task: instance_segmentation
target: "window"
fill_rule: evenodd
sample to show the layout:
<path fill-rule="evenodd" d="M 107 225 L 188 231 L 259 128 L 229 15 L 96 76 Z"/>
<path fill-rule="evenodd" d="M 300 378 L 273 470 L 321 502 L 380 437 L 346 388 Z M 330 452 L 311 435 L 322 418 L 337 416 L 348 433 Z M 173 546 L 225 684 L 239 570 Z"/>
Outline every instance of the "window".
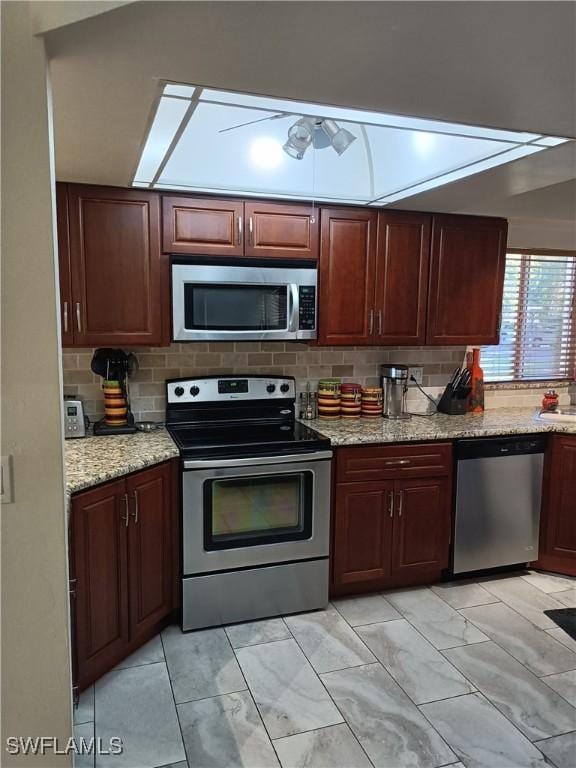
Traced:
<path fill-rule="evenodd" d="M 506 263 L 500 345 L 483 347 L 482 364 L 487 381 L 537 380 L 570 379 L 575 377 L 576 361 L 576 253 L 553 251 L 531 251 L 517 250 L 507 254 Z"/>

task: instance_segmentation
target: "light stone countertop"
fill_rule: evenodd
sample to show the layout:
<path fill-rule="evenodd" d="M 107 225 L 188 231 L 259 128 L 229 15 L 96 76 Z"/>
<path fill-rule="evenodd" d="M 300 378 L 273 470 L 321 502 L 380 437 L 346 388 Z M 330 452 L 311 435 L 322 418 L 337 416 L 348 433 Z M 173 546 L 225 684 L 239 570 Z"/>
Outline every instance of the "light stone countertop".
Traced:
<path fill-rule="evenodd" d="M 169 434 L 164 428 L 150 433 L 138 432 L 132 435 L 96 436 L 65 440 L 66 488 L 67 494 L 72 494 L 84 489 L 112 480 L 127 474 L 179 456 L 179 451 Z"/>
<path fill-rule="evenodd" d="M 330 440 L 333 446 L 345 446 L 365 444 L 408 442 L 432 440 L 449 440 L 478 437 L 555 432 L 559 433 L 576 434 L 576 423 L 546 422 L 535 419 L 537 409 L 524 407 L 491 409 L 479 414 L 469 414 L 458 416 L 435 414 L 414 416 L 409 420 L 366 419 L 327 421 L 319 419 L 303 422 Z"/>
<path fill-rule="evenodd" d="M 535 420 L 535 408 L 501 408 L 486 411 L 482 414 L 469 414 L 462 416 L 451 416 L 440 414 L 413 417 L 404 421 L 390 421 L 382 419 L 341 420 L 333 422 L 318 420 L 303 422 L 331 440 L 333 446 L 459 439 L 458 438 L 554 432 L 576 434 L 576 423 L 548 423 Z M 128 435 L 93 437 L 65 440 L 66 470 L 66 489 L 68 496 L 80 491 L 179 456 L 178 449 L 166 429 L 161 429 L 154 432 Z"/>

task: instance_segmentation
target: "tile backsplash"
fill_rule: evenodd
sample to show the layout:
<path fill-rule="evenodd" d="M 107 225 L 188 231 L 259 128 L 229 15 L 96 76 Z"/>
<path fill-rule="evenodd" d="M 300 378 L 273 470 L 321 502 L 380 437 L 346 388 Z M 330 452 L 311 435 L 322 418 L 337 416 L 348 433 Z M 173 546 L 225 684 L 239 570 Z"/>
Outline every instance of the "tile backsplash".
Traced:
<path fill-rule="evenodd" d="M 139 361 L 139 370 L 130 382 L 131 407 L 137 420 L 163 420 L 165 415 L 165 379 L 206 374 L 240 374 L 247 373 L 295 376 L 298 390 L 304 389 L 308 380 L 315 386 L 321 377 L 337 377 L 367 385 L 379 384 L 379 367 L 382 363 L 395 362 L 423 368 L 423 386 L 432 397 L 439 397 L 454 369 L 464 361 L 465 347 L 412 347 L 408 348 L 378 347 L 317 347 L 294 342 L 174 343 L 169 347 L 132 349 Z M 100 387 L 101 379 L 90 371 L 93 349 L 64 349 L 63 354 L 64 393 L 81 397 L 84 401 L 86 414 L 93 421 L 103 416 L 103 397 Z M 490 390 L 486 392 L 486 406 L 490 408 L 518 405 L 539 406 L 545 388 L 523 390 Z M 426 412 L 430 403 L 413 385 L 408 392 L 408 410 Z M 567 384 L 559 389 L 562 405 L 571 402 Z"/>

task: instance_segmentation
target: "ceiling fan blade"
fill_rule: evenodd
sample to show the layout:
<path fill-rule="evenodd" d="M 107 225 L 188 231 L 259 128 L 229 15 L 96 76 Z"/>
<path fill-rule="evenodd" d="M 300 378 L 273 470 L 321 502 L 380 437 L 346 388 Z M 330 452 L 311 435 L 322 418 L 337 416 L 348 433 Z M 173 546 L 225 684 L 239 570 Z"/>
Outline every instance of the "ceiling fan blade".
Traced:
<path fill-rule="evenodd" d="M 220 133 L 226 132 L 261 122 L 287 117 L 292 117 L 293 115 L 286 113 L 281 113 L 266 117 L 243 123 L 232 126 L 218 131 Z"/>

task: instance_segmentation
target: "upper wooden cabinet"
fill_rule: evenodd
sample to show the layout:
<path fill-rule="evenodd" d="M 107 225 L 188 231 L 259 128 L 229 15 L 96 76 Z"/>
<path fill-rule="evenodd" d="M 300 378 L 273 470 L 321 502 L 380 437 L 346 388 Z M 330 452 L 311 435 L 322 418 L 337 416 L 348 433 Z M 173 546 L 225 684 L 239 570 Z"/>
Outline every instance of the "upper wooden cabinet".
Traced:
<path fill-rule="evenodd" d="M 315 259 L 318 257 L 318 226 L 319 210 L 313 211 L 310 205 L 257 202 L 245 202 L 245 213 L 247 230 L 246 234 L 245 255 L 250 256 Z"/>
<path fill-rule="evenodd" d="M 62 342 L 64 346 L 72 346 L 74 341 L 73 326 L 73 306 L 71 276 L 70 253 L 69 221 L 68 214 L 68 195 L 67 184 L 56 184 L 57 231 L 59 274 L 60 298 L 60 309 Z"/>
<path fill-rule="evenodd" d="M 537 565 L 545 569 L 576 576 L 576 436 L 553 435 L 546 456 L 539 557 Z"/>
<path fill-rule="evenodd" d="M 375 212 L 364 209 L 323 209 L 321 215 L 319 342 L 325 344 L 415 345 L 424 344 L 493 344 L 498 343 L 505 263 L 507 224 L 504 220 L 464 216 L 448 216 L 392 211 Z M 377 247 L 375 241 L 376 220 L 378 226 Z"/>
<path fill-rule="evenodd" d="M 379 344 L 424 344 L 426 335 L 426 313 L 431 222 L 431 216 L 424 214 L 398 212 L 380 212 L 378 223 L 378 246 L 376 264 L 376 289 L 375 304 L 376 320 L 375 330 Z"/>
<path fill-rule="evenodd" d="M 507 225 L 506 220 L 464 216 L 436 215 L 433 220 L 428 305 L 426 343 L 443 345 L 472 344 L 476 345 L 497 344 L 499 339 L 506 251 Z"/>
<path fill-rule="evenodd" d="M 374 297 L 377 236 L 377 212 L 365 209 L 323 208 L 321 212 L 321 234 L 319 276 L 319 326 L 318 339 L 320 343 L 330 345 L 357 345 L 373 343 L 375 324 Z"/>
<path fill-rule="evenodd" d="M 178 196 L 163 196 L 163 252 L 179 254 L 317 259 L 318 254 L 318 212 L 311 205 L 272 202 L 190 198 Z"/>
<path fill-rule="evenodd" d="M 158 345 L 169 342 L 168 262 L 162 262 L 160 246 L 159 198 L 157 194 L 141 191 L 69 184 L 67 190 L 70 245 L 71 305 L 68 316 L 69 334 L 65 343 L 78 346 L 127 345 Z"/>
<path fill-rule="evenodd" d="M 235 200 L 201 199 L 174 196 L 170 197 L 164 196 L 162 201 L 163 211 L 163 249 L 165 253 L 238 256 L 244 254 L 243 225 L 243 202 Z"/>

